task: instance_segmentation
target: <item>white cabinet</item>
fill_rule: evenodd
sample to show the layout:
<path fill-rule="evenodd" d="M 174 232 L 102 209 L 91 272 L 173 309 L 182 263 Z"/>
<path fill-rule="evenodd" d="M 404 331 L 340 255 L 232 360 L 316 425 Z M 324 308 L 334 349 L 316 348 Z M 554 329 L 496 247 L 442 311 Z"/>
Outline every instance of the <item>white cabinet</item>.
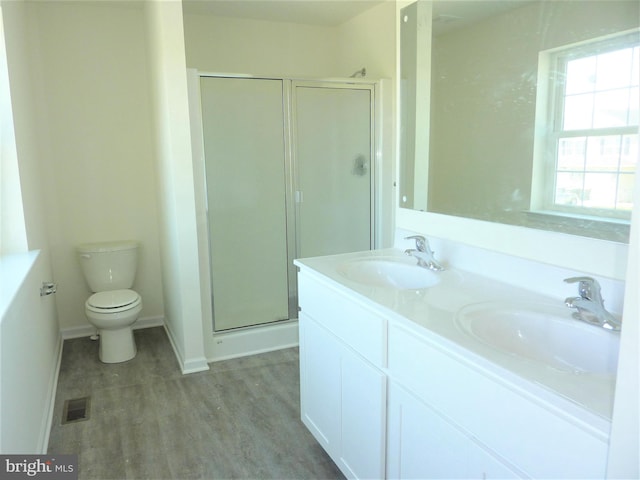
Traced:
<path fill-rule="evenodd" d="M 475 470 L 468 473 L 471 478 L 514 478 L 516 471 L 520 476 L 535 478 L 591 479 L 605 477 L 607 441 L 601 433 L 543 400 L 503 380 L 494 374 L 474 365 L 468 360 L 451 352 L 435 340 L 426 338 L 411 330 L 396 326 L 389 326 L 389 378 L 412 392 L 426 406 L 473 442 L 471 450 L 468 442 L 452 440 L 452 445 L 458 445 L 457 459 L 464 459 Z M 390 440 L 394 430 L 402 431 L 405 425 L 422 422 L 424 428 L 430 428 L 429 421 L 443 429 L 433 416 L 428 421 L 426 414 L 413 404 L 411 412 L 415 412 L 415 421 L 405 412 L 403 418 L 389 414 Z M 425 436 L 422 446 L 425 451 L 440 447 L 438 440 Z M 436 474 L 435 478 L 458 478 Z M 459 473 L 452 467 L 452 473 Z"/>
<path fill-rule="evenodd" d="M 475 440 L 416 397 L 397 384 L 390 381 L 388 403 L 388 448 L 387 479 L 515 479 L 521 477 L 480 445 Z"/>
<path fill-rule="evenodd" d="M 369 315 L 366 311 L 348 311 L 356 317 L 335 318 L 343 314 L 332 311 L 336 304 L 340 304 L 340 294 L 326 290 L 323 285 L 312 283 L 326 295 L 324 304 L 316 304 L 311 300 L 306 308 L 305 300 L 316 293 L 308 291 L 308 281 L 301 281 L 299 287 L 302 311 L 299 316 L 300 336 L 301 412 L 302 421 L 348 478 L 383 478 L 385 469 L 386 389 L 386 376 L 345 341 L 325 326 L 339 319 L 336 332 L 349 339 L 350 323 L 360 321 Z M 366 351 L 377 350 L 369 344 L 376 343 L 378 339 L 359 334 L 355 344 Z"/>
<path fill-rule="evenodd" d="M 341 365 L 342 347 L 332 334 L 302 313 L 299 315 L 301 412 L 303 422 L 314 435 L 316 439 L 328 453 L 339 452 L 340 426 L 341 416 L 336 412 L 340 412 L 341 394 L 341 377 L 340 373 Z"/>
<path fill-rule="evenodd" d="M 448 479 L 502 479 L 506 478 L 577 479 L 605 478 L 608 443 L 608 434 L 577 406 L 551 392 L 523 380 L 425 328 L 407 321 L 310 270 L 303 269 L 299 274 L 301 398 L 302 420 L 348 478 Z"/>

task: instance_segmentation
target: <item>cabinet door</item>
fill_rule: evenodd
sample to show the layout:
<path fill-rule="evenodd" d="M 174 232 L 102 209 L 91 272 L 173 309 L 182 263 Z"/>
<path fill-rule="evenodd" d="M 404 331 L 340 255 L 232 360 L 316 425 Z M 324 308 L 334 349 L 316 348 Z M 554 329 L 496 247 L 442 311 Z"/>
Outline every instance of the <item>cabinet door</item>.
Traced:
<path fill-rule="evenodd" d="M 388 435 L 388 455 L 387 470 L 389 478 L 420 479 L 468 478 L 467 468 L 468 458 L 467 439 L 456 430 L 449 426 L 430 409 L 416 398 L 397 385 L 391 383 L 389 390 L 388 415 L 389 420 Z"/>
<path fill-rule="evenodd" d="M 339 446 L 341 425 L 341 389 L 340 366 L 341 348 L 335 337 L 307 316 L 301 312 L 299 318 L 300 340 L 300 377 L 301 399 L 301 417 L 303 422 L 321 445 L 333 459 L 341 451 Z"/>
<path fill-rule="evenodd" d="M 605 478 L 607 444 L 602 432 L 588 426 L 583 418 L 563 413 L 555 401 L 548 402 L 520 387 L 495 379 L 495 374 L 475 366 L 449 351 L 433 338 L 422 337 L 413 331 L 392 325 L 389 329 L 389 342 L 388 359 L 390 377 L 446 418 L 452 419 L 467 434 L 474 438 L 498 459 L 505 459 L 512 470 L 533 478 Z"/>
<path fill-rule="evenodd" d="M 383 478 L 385 469 L 386 376 L 302 311 L 299 318 L 300 330 L 300 356 L 301 414 L 303 422 L 348 478 Z"/>
<path fill-rule="evenodd" d="M 474 442 L 472 442 L 469 454 L 469 464 L 470 478 L 487 479 L 507 479 L 530 478 L 523 474 L 518 474 L 492 454 Z"/>
<path fill-rule="evenodd" d="M 478 444 L 474 440 L 435 411 L 398 385 L 391 383 L 389 390 L 388 417 L 388 449 L 387 472 L 388 478 L 409 479 L 463 479 L 520 478 L 514 472 Z"/>
<path fill-rule="evenodd" d="M 341 461 L 350 472 L 350 477 L 371 479 L 382 478 L 384 473 L 386 408 L 386 376 L 381 372 L 361 358 L 358 354 L 345 347 L 341 357 L 341 413 L 342 417 L 341 434 Z"/>

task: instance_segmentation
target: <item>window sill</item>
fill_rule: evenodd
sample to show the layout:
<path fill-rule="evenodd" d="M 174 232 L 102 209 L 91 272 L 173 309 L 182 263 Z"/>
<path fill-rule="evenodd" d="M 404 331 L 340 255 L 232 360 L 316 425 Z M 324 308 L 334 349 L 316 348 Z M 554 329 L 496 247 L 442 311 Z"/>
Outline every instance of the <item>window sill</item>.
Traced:
<path fill-rule="evenodd" d="M 628 243 L 630 230 L 630 221 L 623 219 L 611 219 L 607 218 L 552 211 L 530 210 L 523 212 L 528 219 L 526 223 L 528 227 L 549 229 L 564 233 L 586 236 L 599 239 L 612 241 L 620 243 Z"/>
<path fill-rule="evenodd" d="M 623 225 L 630 226 L 630 220 L 621 218 L 617 218 L 603 217 L 592 215 L 580 214 L 569 212 L 549 210 L 530 210 L 525 213 L 532 215 L 537 215 L 555 217 L 566 219 L 568 218 L 578 220 L 588 221 L 614 225 Z"/>
<path fill-rule="evenodd" d="M 5 315 L 36 261 L 40 253 L 39 249 L 31 252 L 24 253 L 8 254 L 0 255 L 0 319 L 4 319 Z"/>

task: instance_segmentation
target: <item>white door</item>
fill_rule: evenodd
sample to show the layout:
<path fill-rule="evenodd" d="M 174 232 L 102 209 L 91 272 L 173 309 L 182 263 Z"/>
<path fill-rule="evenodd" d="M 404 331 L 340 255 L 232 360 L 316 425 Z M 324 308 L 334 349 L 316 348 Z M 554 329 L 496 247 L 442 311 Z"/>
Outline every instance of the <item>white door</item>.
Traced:
<path fill-rule="evenodd" d="M 294 154 L 297 176 L 296 194 L 297 200 L 297 252 L 299 258 L 367 250 L 372 247 L 373 230 L 372 225 L 372 202 L 373 86 L 340 84 L 333 85 L 293 82 L 293 124 L 295 139 Z"/>

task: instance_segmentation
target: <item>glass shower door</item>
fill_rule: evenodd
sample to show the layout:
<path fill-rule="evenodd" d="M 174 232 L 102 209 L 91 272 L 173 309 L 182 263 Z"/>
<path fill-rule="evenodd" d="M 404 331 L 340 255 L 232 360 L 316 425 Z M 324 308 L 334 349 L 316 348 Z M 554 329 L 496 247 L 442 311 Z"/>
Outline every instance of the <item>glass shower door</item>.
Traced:
<path fill-rule="evenodd" d="M 293 110 L 294 114 L 294 153 L 297 178 L 296 192 L 297 212 L 297 252 L 299 258 L 367 250 L 372 247 L 373 232 L 372 163 L 373 128 L 372 123 L 373 87 L 368 85 L 336 84 L 332 85 L 294 82 Z"/>
<path fill-rule="evenodd" d="M 288 319 L 288 296 L 287 235 L 285 193 L 286 189 L 283 100 L 283 80 L 244 78 L 201 77 L 201 95 L 206 174 L 214 325 L 214 330 L 218 331 Z"/>

